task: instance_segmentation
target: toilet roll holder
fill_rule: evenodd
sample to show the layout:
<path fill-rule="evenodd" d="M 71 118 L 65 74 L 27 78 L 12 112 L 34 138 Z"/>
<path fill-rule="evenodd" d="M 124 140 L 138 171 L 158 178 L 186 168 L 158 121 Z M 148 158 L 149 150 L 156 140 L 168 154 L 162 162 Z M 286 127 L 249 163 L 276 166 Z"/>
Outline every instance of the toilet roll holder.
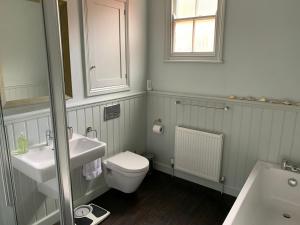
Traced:
<path fill-rule="evenodd" d="M 93 138 L 98 138 L 98 134 L 97 130 L 92 128 L 93 127 L 88 127 L 86 130 L 86 137 L 89 137 L 89 134 L 93 133 Z"/>
<path fill-rule="evenodd" d="M 159 119 L 154 120 L 153 124 L 153 128 L 152 129 L 153 133 L 160 135 L 162 135 L 164 132 L 164 127 L 162 123 L 162 119 L 159 118 Z"/>
<path fill-rule="evenodd" d="M 162 119 L 158 118 L 159 119 L 154 120 L 153 125 L 162 125 Z"/>

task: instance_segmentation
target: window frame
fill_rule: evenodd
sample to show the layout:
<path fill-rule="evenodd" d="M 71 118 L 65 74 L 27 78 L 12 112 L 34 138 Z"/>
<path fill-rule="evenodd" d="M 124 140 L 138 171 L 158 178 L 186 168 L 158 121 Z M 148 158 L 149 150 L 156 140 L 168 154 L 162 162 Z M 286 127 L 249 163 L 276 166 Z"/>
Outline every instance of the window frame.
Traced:
<path fill-rule="evenodd" d="M 198 62 L 219 63 L 223 63 L 223 43 L 224 29 L 225 7 L 225 0 L 218 0 L 218 7 L 216 15 L 204 16 L 198 16 L 185 18 L 175 19 L 178 21 L 182 20 L 183 21 L 191 21 L 191 20 L 195 21 L 199 19 L 204 19 L 206 18 L 215 17 L 216 24 L 215 29 L 215 37 L 214 52 L 173 52 L 174 28 L 175 24 L 173 16 L 173 0 L 165 0 L 166 18 L 165 25 L 166 23 L 165 36 L 165 62 Z"/>

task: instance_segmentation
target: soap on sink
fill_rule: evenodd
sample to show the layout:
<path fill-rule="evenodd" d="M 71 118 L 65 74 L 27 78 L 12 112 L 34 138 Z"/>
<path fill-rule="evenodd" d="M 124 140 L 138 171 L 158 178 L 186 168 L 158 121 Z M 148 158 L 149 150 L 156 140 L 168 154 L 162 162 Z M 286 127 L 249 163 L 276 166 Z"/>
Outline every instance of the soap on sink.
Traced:
<path fill-rule="evenodd" d="M 24 134 L 22 132 L 21 135 L 18 137 L 17 142 L 17 150 L 13 153 L 16 154 L 24 154 L 28 152 L 28 141 Z"/>

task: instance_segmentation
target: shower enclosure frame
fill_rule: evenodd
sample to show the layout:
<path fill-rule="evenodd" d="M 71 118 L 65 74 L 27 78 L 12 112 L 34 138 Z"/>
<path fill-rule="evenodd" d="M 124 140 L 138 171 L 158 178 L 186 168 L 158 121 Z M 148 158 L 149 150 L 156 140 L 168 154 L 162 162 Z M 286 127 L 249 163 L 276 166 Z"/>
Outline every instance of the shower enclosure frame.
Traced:
<path fill-rule="evenodd" d="M 50 106 L 54 137 L 55 154 L 57 175 L 59 191 L 59 199 L 60 221 L 60 225 L 70 225 L 74 224 L 73 213 L 73 203 L 71 183 L 69 149 L 67 130 L 66 107 L 65 105 L 64 76 L 61 39 L 59 11 L 59 4 L 58 0 L 42 0 L 41 2 L 43 10 L 45 27 L 48 61 L 49 74 Z M 15 218 L 12 220 L 18 221 L 16 210 L 16 197 L 14 188 L 13 171 L 10 159 L 10 152 L 8 145 L 5 128 L 2 106 L 0 105 L 0 127 L 1 148 L 2 152 L 0 152 L 1 175 L 3 179 L 5 200 L 6 206 L 13 209 Z M 0 96 L 0 103 L 1 104 L 1 94 Z"/>

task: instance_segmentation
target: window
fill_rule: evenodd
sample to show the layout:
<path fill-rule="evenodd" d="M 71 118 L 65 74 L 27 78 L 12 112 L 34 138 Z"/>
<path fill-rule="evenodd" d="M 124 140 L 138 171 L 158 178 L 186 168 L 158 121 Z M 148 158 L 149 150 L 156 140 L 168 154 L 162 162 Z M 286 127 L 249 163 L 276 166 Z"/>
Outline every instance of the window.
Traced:
<path fill-rule="evenodd" d="M 166 61 L 193 61 L 216 62 L 222 62 L 222 42 L 223 30 L 224 8 L 224 0 L 167 0 L 167 23 L 168 25 L 166 31 Z"/>
<path fill-rule="evenodd" d="M 92 96 L 130 90 L 129 89 L 128 67 L 127 18 L 127 10 L 128 4 L 126 0 L 88 0 L 82 1 L 83 17 L 83 23 L 85 42 L 85 66 L 86 72 L 85 76 L 86 86 L 86 96 Z"/>

